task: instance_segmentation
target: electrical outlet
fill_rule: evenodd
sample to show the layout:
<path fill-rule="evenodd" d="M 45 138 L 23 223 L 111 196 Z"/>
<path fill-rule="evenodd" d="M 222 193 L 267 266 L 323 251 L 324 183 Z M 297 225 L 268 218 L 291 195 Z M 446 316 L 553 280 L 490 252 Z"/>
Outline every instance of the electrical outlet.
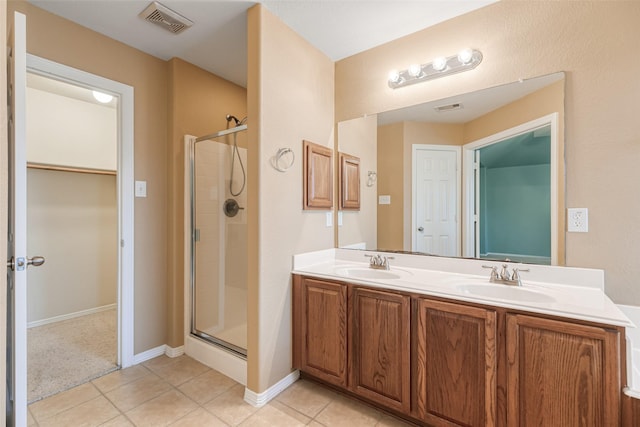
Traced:
<path fill-rule="evenodd" d="M 570 232 L 588 232 L 588 208 L 567 208 L 567 230 Z"/>

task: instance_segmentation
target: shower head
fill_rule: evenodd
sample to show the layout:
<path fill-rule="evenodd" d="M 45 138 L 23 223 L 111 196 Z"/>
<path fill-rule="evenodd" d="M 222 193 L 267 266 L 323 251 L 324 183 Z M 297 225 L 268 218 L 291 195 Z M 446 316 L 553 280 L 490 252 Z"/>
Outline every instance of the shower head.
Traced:
<path fill-rule="evenodd" d="M 240 120 L 236 117 L 232 115 L 227 115 L 226 118 L 227 122 L 235 121 L 235 126 L 239 126 L 242 125 L 246 122 L 247 118 L 246 116 L 241 120 Z"/>

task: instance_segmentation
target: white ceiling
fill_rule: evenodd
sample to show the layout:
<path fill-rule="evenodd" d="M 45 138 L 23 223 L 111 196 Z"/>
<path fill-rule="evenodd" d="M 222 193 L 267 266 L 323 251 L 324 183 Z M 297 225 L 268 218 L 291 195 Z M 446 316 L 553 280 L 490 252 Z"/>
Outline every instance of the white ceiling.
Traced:
<path fill-rule="evenodd" d="M 258 2 L 235 0 L 162 0 L 161 3 L 194 22 L 193 26 L 180 34 L 175 35 L 144 20 L 138 16 L 151 2 L 150 0 L 28 0 L 32 4 L 164 60 L 178 57 L 246 88 L 247 41 L 246 10 Z M 263 5 L 313 45 L 336 61 L 492 3 L 497 0 L 316 0 L 260 0 Z"/>

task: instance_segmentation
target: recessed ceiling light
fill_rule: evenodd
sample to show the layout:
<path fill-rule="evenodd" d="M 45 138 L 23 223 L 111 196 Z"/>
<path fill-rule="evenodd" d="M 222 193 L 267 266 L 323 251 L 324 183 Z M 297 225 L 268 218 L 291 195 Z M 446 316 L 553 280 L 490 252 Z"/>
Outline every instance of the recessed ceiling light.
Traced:
<path fill-rule="evenodd" d="M 92 91 L 93 96 L 98 102 L 103 103 L 108 103 L 112 101 L 113 97 L 112 95 L 107 94 L 97 91 L 93 90 L 95 91 Z"/>

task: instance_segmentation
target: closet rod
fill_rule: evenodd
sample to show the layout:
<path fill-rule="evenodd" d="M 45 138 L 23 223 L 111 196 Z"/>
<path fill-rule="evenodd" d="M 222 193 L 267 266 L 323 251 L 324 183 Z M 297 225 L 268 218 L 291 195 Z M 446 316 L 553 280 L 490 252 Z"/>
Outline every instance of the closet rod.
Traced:
<path fill-rule="evenodd" d="M 103 175 L 117 175 L 117 172 L 112 170 L 99 169 L 89 168 L 73 167 L 61 166 L 39 163 L 31 162 L 27 162 L 27 168 L 47 170 L 68 172 L 79 173 L 83 173 Z"/>

